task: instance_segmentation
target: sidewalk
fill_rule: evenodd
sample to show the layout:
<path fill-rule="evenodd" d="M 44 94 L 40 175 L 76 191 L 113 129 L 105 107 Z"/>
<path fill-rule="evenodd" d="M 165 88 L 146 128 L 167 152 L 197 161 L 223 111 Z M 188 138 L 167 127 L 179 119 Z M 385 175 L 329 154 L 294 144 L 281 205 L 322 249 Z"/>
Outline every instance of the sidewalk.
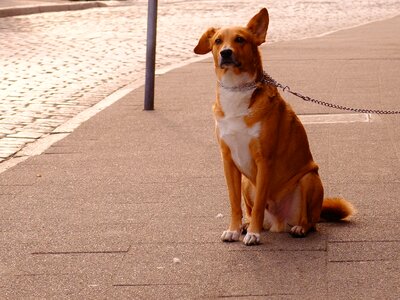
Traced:
<path fill-rule="evenodd" d="M 39 13 L 48 12 L 53 12 L 73 10 L 77 10 L 90 8 L 107 6 L 107 0 L 99 1 L 80 1 L 58 0 L 6 0 L 0 2 L 0 18 L 5 17 L 23 15 Z"/>
<path fill-rule="evenodd" d="M 138 89 L 83 124 L 69 136 L 51 147 L 43 154 L 31 158 L 0 175 L 0 299 L 182 299 L 227 297 L 249 299 L 397 299 L 400 292 L 400 238 L 398 196 L 400 192 L 400 116 L 372 116 L 369 122 L 344 123 L 312 124 L 317 118 L 311 115 L 306 126 L 315 160 L 319 163 L 327 195 L 347 197 L 359 211 L 350 223 L 320 224 L 319 231 L 303 239 L 294 239 L 286 234 L 263 233 L 263 245 L 247 248 L 242 243 L 224 244 L 218 239 L 228 223 L 229 207 L 219 154 L 214 136 L 211 112 L 215 82 L 211 60 L 207 59 L 157 77 L 156 111 L 142 112 L 143 88 Z M 305 94 L 349 106 L 384 109 L 399 109 L 400 57 L 400 16 L 319 38 L 268 45 L 262 49 L 266 71 L 276 79 Z M 299 114 L 342 114 L 283 95 Z"/>

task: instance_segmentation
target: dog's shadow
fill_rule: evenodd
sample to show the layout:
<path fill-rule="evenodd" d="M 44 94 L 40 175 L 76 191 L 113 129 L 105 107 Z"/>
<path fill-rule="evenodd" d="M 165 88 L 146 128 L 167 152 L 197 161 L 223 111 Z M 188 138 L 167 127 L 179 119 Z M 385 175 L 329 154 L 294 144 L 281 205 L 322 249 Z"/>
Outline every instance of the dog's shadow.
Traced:
<path fill-rule="evenodd" d="M 290 252 L 301 251 L 327 251 L 327 246 L 331 236 L 330 232 L 336 232 L 345 229 L 357 227 L 357 224 L 353 221 L 342 220 L 337 222 L 321 222 L 318 226 L 318 230 L 308 233 L 306 237 L 300 238 L 296 238 L 287 233 L 278 233 L 266 231 L 262 232 L 261 244 L 254 246 L 246 246 L 241 243 L 230 243 L 230 251 L 268 251 L 272 252 L 281 251 L 285 252 L 290 251 Z"/>

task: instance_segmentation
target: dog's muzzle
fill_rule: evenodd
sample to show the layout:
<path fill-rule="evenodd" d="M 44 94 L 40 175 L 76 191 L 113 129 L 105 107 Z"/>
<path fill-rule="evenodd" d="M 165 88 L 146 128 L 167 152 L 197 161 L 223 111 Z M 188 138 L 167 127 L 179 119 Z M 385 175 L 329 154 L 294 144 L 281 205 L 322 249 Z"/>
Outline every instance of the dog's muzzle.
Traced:
<path fill-rule="evenodd" d="M 219 64 L 221 68 L 230 66 L 232 65 L 238 67 L 240 66 L 240 63 L 236 61 L 233 51 L 230 49 L 224 49 L 220 51 L 220 57 Z"/>

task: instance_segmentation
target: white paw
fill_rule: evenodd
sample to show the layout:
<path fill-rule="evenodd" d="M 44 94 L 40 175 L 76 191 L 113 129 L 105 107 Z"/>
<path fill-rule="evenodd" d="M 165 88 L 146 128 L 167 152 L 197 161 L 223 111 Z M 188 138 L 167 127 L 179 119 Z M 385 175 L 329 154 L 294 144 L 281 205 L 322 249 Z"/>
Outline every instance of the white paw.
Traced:
<path fill-rule="evenodd" d="M 296 225 L 298 226 L 293 226 L 290 230 L 290 234 L 295 237 L 304 237 L 306 234 L 304 228 L 301 226 L 300 226 Z"/>
<path fill-rule="evenodd" d="M 240 232 L 236 231 L 233 231 L 227 230 L 223 232 L 221 237 L 222 241 L 227 242 L 233 242 L 238 241 L 240 236 Z"/>
<path fill-rule="evenodd" d="M 260 244 L 260 234 L 258 233 L 247 232 L 247 233 L 244 238 L 243 241 L 244 244 L 247 245 L 247 246 Z"/>

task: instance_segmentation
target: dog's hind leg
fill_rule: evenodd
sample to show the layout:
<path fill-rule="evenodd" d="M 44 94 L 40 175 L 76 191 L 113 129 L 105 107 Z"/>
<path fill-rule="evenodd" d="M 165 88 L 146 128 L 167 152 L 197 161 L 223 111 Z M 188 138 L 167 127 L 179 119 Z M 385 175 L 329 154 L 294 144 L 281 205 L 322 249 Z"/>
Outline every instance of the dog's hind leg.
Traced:
<path fill-rule="evenodd" d="M 315 224 L 319 221 L 320 217 L 323 199 L 323 187 L 321 181 L 317 172 L 311 172 L 302 177 L 294 194 L 292 213 L 288 220 L 289 224 L 293 226 L 290 230 L 290 234 L 295 237 L 305 237 L 308 232 L 315 229 Z"/>

